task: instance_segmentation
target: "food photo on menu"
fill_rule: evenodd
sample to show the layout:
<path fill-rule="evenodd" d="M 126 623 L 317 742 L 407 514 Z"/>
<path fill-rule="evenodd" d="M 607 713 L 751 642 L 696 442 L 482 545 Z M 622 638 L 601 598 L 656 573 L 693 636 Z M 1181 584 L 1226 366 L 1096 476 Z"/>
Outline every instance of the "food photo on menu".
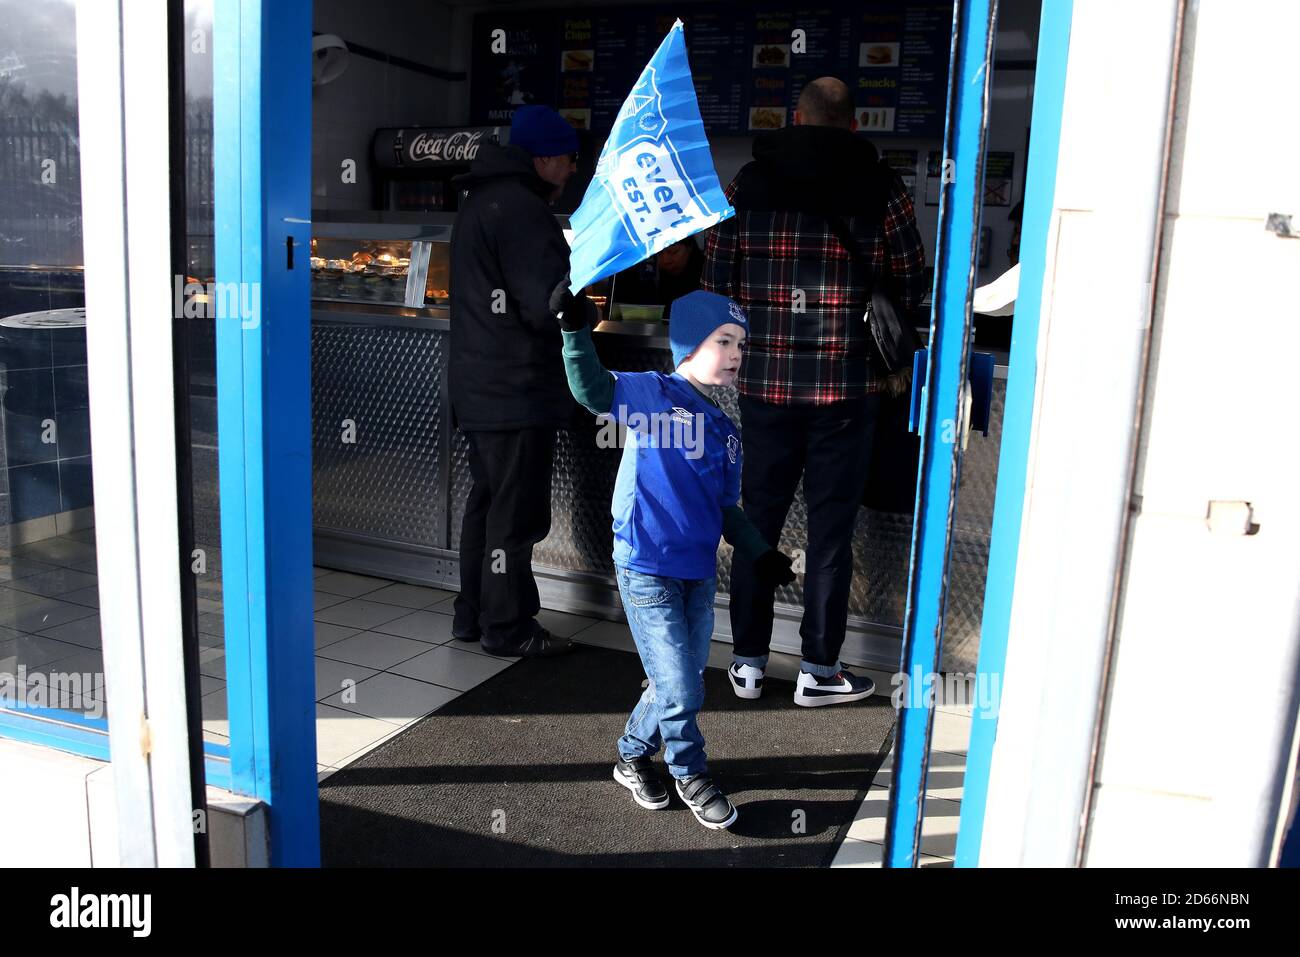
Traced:
<path fill-rule="evenodd" d="M 785 67 L 790 65 L 790 52 L 791 48 L 789 44 L 763 44 L 753 46 L 753 60 L 752 65 L 757 68 L 768 67 Z"/>
<path fill-rule="evenodd" d="M 749 111 L 749 130 L 770 130 L 783 128 L 786 124 L 786 110 L 778 107 L 751 107 Z"/>
<path fill-rule="evenodd" d="M 860 45 L 859 67 L 887 67 L 899 65 L 900 43 L 881 43 L 867 42 Z"/>
<path fill-rule="evenodd" d="M 594 66 L 595 50 L 586 49 L 584 50 L 568 50 L 563 52 L 561 72 L 591 72 Z"/>

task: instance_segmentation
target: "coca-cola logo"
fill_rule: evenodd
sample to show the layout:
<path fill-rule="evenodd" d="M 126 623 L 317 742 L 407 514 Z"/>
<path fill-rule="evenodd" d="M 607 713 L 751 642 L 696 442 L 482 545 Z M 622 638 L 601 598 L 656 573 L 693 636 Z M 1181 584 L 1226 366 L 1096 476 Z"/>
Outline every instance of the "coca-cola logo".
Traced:
<path fill-rule="evenodd" d="M 474 159 L 479 148 L 483 130 L 473 132 L 461 131 L 445 134 L 432 135 L 424 132 L 417 134 L 411 142 L 407 152 L 411 162 L 468 162 Z"/>

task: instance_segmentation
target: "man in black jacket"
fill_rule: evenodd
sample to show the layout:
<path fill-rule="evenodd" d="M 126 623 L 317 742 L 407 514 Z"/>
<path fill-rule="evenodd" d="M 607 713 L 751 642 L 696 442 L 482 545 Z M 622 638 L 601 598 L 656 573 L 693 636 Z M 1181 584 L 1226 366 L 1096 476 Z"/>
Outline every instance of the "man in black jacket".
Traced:
<path fill-rule="evenodd" d="M 857 135 L 851 90 L 835 77 L 821 77 L 803 88 L 793 126 L 755 137 L 752 162 L 743 167 L 726 191 L 737 215 L 710 230 L 701 288 L 732 297 L 748 310 L 750 335 L 737 384 L 742 425 L 742 498 L 746 512 L 769 545 L 776 547 L 801 478 L 807 507 L 802 658 L 794 702 L 810 707 L 861 701 L 873 693 L 872 681 L 847 671 L 838 658 L 845 638 L 853 566 L 852 535 L 866 475 L 882 378 L 874 366 L 864 312 L 874 287 L 882 282 L 909 315 L 924 296 L 924 252 L 910 197 L 898 176 L 881 162 L 873 145 Z M 743 563 L 733 568 L 729 604 L 735 656 L 730 675 L 737 695 L 756 699 L 767 663 L 773 625 L 775 593 Z"/>
<path fill-rule="evenodd" d="M 561 357 L 562 336 L 548 306 L 550 294 L 568 270 L 569 247 L 549 207 L 576 169 L 577 137 L 572 127 L 548 106 L 524 106 L 515 113 L 509 146 L 483 145 L 468 173 L 453 182 L 469 193 L 460 208 L 451 242 L 451 337 L 449 377 L 453 419 L 468 439 L 472 486 L 466 506 L 460 544 L 461 591 L 455 603 L 454 636 L 465 641 L 481 640 L 484 650 L 499 655 L 533 657 L 568 651 L 568 641 L 552 636 L 534 620 L 541 605 L 531 567 L 532 549 L 549 534 L 551 480 L 556 430 L 568 423 L 574 408 Z"/>

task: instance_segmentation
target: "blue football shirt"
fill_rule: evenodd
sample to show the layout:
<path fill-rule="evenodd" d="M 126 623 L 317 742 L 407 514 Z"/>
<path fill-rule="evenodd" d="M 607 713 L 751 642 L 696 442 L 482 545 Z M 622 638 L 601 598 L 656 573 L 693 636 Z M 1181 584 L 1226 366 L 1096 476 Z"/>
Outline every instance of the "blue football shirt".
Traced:
<path fill-rule="evenodd" d="M 612 502 L 615 564 L 647 574 L 693 580 L 712 578 L 716 573 L 716 554 L 722 531 L 722 508 L 738 504 L 740 496 L 741 451 L 739 434 L 726 414 L 677 373 L 616 372 L 612 417 L 628 429 Z"/>

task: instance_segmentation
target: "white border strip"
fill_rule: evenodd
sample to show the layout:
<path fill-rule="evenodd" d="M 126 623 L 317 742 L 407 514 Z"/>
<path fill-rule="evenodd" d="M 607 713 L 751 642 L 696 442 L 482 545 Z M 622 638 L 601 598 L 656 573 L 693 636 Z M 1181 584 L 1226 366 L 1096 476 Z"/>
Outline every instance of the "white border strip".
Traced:
<path fill-rule="evenodd" d="M 82 166 L 82 207 L 87 323 L 88 372 L 103 656 L 110 694 L 108 711 L 122 866 L 194 866 L 188 770 L 189 764 L 181 637 L 171 338 L 167 78 L 167 21 L 165 0 L 131 0 L 124 20 L 120 0 L 78 4 L 77 23 L 79 122 L 81 143 L 96 145 Z"/>

